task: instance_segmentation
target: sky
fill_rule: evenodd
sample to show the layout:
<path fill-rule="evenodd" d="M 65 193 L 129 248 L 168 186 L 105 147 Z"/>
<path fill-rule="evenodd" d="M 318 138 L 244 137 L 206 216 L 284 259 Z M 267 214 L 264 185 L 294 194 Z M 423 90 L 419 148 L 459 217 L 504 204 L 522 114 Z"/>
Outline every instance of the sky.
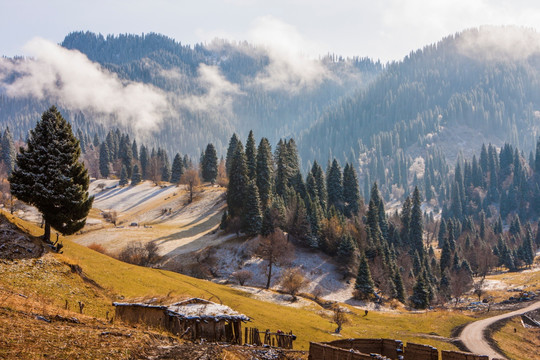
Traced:
<path fill-rule="evenodd" d="M 224 38 L 232 40 L 245 40 L 261 44 L 294 40 L 293 45 L 301 52 L 312 57 L 333 53 L 345 56 L 366 56 L 384 61 L 399 60 L 410 52 L 438 41 L 444 37 L 468 28 L 486 25 L 515 25 L 537 29 L 540 25 L 540 2 L 532 0 L 376 0 L 188 0 L 155 0 L 151 1 L 133 0 L 76 0 L 0 0 L 0 56 L 28 55 L 24 46 L 37 36 L 59 44 L 69 32 L 82 30 L 105 34 L 133 33 L 137 34 L 153 32 L 164 34 L 184 44 L 209 43 L 215 38 Z"/>

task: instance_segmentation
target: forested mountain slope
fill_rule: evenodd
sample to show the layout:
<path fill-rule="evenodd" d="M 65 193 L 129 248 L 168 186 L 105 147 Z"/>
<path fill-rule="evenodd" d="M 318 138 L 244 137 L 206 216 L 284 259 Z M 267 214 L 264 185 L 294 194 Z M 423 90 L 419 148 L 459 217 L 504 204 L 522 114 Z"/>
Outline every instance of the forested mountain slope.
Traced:
<path fill-rule="evenodd" d="M 540 36 L 535 31 L 515 28 L 487 28 L 469 30 L 448 37 L 437 43 L 411 53 L 401 61 L 389 64 L 376 81 L 365 90 L 344 99 L 324 113 L 317 122 L 298 139 L 299 152 L 303 159 L 315 159 L 324 163 L 330 156 L 354 162 L 366 171 L 360 171 L 372 181 L 376 180 L 389 192 L 392 184 L 406 186 L 408 176 L 409 188 L 414 174 L 409 171 L 415 156 L 433 157 L 431 149 L 448 140 L 454 142 L 444 153 L 454 161 L 459 151 L 477 148 L 482 141 L 493 142 L 500 147 L 504 141 L 529 151 L 535 146 L 540 121 L 540 53 L 538 47 Z M 399 174 L 399 169 L 408 172 Z"/>
<path fill-rule="evenodd" d="M 24 137 L 27 130 L 32 127 L 40 112 L 51 102 L 56 102 L 71 121 L 85 132 L 96 133 L 103 139 L 112 123 L 139 137 L 147 135 L 153 140 L 150 145 L 163 147 L 170 153 L 180 152 L 198 156 L 209 141 L 222 153 L 233 131 L 245 136 L 251 128 L 275 141 L 283 136 L 292 136 L 308 126 L 333 102 L 372 81 L 382 69 L 382 65 L 367 58 L 343 58 L 331 55 L 315 60 L 299 57 L 279 55 L 272 51 L 246 43 L 231 43 L 220 39 L 206 45 L 187 46 L 165 36 L 156 34 L 104 36 L 88 32 L 75 32 L 68 35 L 61 44 L 65 49 L 81 51 L 91 61 L 99 64 L 127 86 L 145 84 L 151 91 L 165 95 L 168 110 L 162 119 L 154 119 L 157 125 L 154 134 L 133 133 L 135 125 L 128 122 L 115 121 L 122 114 L 105 117 L 97 111 L 77 111 L 75 106 L 62 106 L 69 101 L 69 92 L 62 97 L 46 96 L 39 101 L 30 96 L 9 96 L 9 92 L 4 90 L 26 75 L 17 65 L 32 60 L 8 59 L 15 64 L 12 68 L 0 66 L 0 114 L 0 124 L 16 129 L 15 138 Z M 58 81 L 52 86 L 61 87 L 71 80 L 59 70 Z M 120 94 L 112 94 L 110 101 L 121 101 Z"/>

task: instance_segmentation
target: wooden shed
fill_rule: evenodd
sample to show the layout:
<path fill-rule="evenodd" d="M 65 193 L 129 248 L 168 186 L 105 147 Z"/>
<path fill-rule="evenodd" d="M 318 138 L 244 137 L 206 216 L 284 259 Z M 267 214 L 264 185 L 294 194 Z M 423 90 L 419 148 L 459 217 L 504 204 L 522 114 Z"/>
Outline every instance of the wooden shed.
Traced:
<path fill-rule="evenodd" d="M 242 344 L 242 322 L 250 321 L 248 317 L 233 310 L 229 307 L 198 298 L 194 298 L 168 305 L 155 305 L 151 303 L 112 303 L 115 307 L 116 318 L 130 324 L 141 324 L 164 329 L 184 338 L 194 340 L 203 339 L 213 342 L 226 342 Z"/>

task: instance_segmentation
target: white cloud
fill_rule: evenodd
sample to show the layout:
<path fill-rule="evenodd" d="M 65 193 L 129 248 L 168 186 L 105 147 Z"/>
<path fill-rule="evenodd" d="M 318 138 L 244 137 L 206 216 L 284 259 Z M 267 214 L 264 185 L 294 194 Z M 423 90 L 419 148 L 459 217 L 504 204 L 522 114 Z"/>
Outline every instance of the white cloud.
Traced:
<path fill-rule="evenodd" d="M 99 65 L 90 61 L 87 57 L 78 51 L 65 49 L 49 41 L 39 38 L 35 38 L 26 45 L 25 50 L 34 58 L 17 61 L 6 59 L 0 59 L 0 84 L 4 87 L 7 94 L 14 97 L 31 97 L 53 101 L 66 108 L 96 114 L 115 119 L 125 125 L 130 125 L 136 130 L 152 130 L 161 122 L 164 117 L 172 115 L 166 93 L 152 86 L 136 82 L 122 80 Z M 8 81 L 8 77 L 14 73 L 18 74 L 14 81 Z"/>
<path fill-rule="evenodd" d="M 326 69 L 319 61 L 309 58 L 306 54 L 314 53 L 318 46 L 317 44 L 306 40 L 295 27 L 273 17 L 265 16 L 256 19 L 253 27 L 248 33 L 248 39 L 253 43 L 266 49 L 271 63 L 255 78 L 255 83 L 262 86 L 268 90 L 284 89 L 292 92 L 317 85 L 330 75 Z"/>
<path fill-rule="evenodd" d="M 517 27 L 501 27 L 485 26 L 480 28 L 467 31 L 460 35 L 457 40 L 458 51 L 467 56 L 481 60 L 496 61 L 525 59 L 534 54 L 540 53 L 540 34 L 533 30 Z"/>
<path fill-rule="evenodd" d="M 223 112 L 232 113 L 232 104 L 235 96 L 242 94 L 238 86 L 228 81 L 220 72 L 218 67 L 204 64 L 200 64 L 198 70 L 198 76 L 197 80 L 198 84 L 204 93 L 200 95 L 180 96 L 177 101 L 179 105 L 192 111 L 200 111 L 212 113 Z"/>

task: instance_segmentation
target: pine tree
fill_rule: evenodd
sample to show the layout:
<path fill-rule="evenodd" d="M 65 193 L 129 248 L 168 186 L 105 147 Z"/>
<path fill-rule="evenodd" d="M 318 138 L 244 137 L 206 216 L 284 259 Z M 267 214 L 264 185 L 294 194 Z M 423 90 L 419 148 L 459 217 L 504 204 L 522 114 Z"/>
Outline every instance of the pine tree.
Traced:
<path fill-rule="evenodd" d="M 400 272 L 399 269 L 396 269 L 394 277 L 394 284 L 396 291 L 396 297 L 400 302 L 405 303 L 405 291 L 402 277 Z"/>
<path fill-rule="evenodd" d="M 14 145 L 13 138 L 9 129 L 9 127 L 7 127 L 4 132 L 2 137 L 1 146 L 1 159 L 4 163 L 8 176 L 12 173 L 15 161 L 16 153 Z"/>
<path fill-rule="evenodd" d="M 124 186 L 128 184 L 128 175 L 127 170 L 125 165 L 122 165 L 120 177 L 119 184 L 119 186 Z"/>
<path fill-rule="evenodd" d="M 378 245 L 382 243 L 383 239 L 382 233 L 380 229 L 378 218 L 379 211 L 376 203 L 376 199 L 371 198 L 368 207 L 367 218 L 367 222 L 366 227 L 369 232 L 368 240 L 372 241 L 373 245 Z"/>
<path fill-rule="evenodd" d="M 210 143 L 208 144 L 204 153 L 203 160 L 201 164 L 202 170 L 202 175 L 203 181 L 214 183 L 217 177 L 218 169 L 218 160 L 216 151 L 214 145 Z"/>
<path fill-rule="evenodd" d="M 237 145 L 241 142 L 240 141 L 235 132 L 231 137 L 229 143 L 227 152 L 226 157 L 226 168 L 227 176 L 230 180 L 231 174 L 232 159 L 235 153 Z"/>
<path fill-rule="evenodd" d="M 131 187 L 132 186 L 138 185 L 141 182 L 142 178 L 142 176 L 140 172 L 138 164 L 135 164 L 132 171 L 131 183 Z"/>
<path fill-rule="evenodd" d="M 270 205 L 272 193 L 273 177 L 273 165 L 271 148 L 268 139 L 262 138 L 259 144 L 257 151 L 256 174 L 256 181 L 258 189 L 262 208 L 266 208 Z"/>
<path fill-rule="evenodd" d="M 389 237 L 389 232 L 388 234 L 389 227 L 386 214 L 385 209 L 384 203 L 378 188 L 377 182 L 375 182 L 372 187 L 370 195 L 370 201 L 373 200 L 378 210 L 378 218 L 379 226 L 381 233 L 382 237 L 387 241 Z"/>
<path fill-rule="evenodd" d="M 358 180 L 356 173 L 353 166 L 347 163 L 344 169 L 343 174 L 343 196 L 345 207 L 344 212 L 345 216 L 350 217 L 354 215 L 358 215 L 359 210 L 360 196 Z"/>
<path fill-rule="evenodd" d="M 268 236 L 272 233 L 274 232 L 274 221 L 270 207 L 266 207 L 264 210 L 263 215 L 261 230 L 261 235 L 264 236 Z"/>
<path fill-rule="evenodd" d="M 402 224 L 401 237 L 402 242 L 410 246 L 409 236 L 410 232 L 410 222 L 411 218 L 412 204 L 410 197 L 411 196 L 407 196 L 402 206 L 401 216 L 400 216 Z"/>
<path fill-rule="evenodd" d="M 447 230 L 446 221 L 443 219 L 441 219 L 439 228 L 438 237 L 438 247 L 442 249 L 443 245 L 444 244 Z"/>
<path fill-rule="evenodd" d="M 89 177 L 83 163 L 79 162 L 79 157 L 81 153 L 79 142 L 74 136 L 70 125 L 62 116 L 55 106 L 44 112 L 35 129 L 30 131 L 27 148 L 21 148 L 16 160 L 16 167 L 9 178 L 12 194 L 20 200 L 34 206 L 42 213 L 45 224 L 44 240 L 50 243 L 50 236 L 51 226 L 64 235 L 72 234 L 81 229 L 85 224 L 88 213 L 92 205 L 93 197 L 88 196 Z"/>
<path fill-rule="evenodd" d="M 441 273 L 443 273 L 445 269 L 449 267 L 451 262 L 451 256 L 452 256 L 450 247 L 448 241 L 444 241 L 440 260 L 440 269 Z"/>
<path fill-rule="evenodd" d="M 257 171 L 257 153 L 255 141 L 253 131 L 250 131 L 246 143 L 245 151 L 246 157 L 247 176 L 251 180 L 256 179 Z"/>
<path fill-rule="evenodd" d="M 171 170 L 168 156 L 165 150 L 159 149 L 158 150 L 158 158 L 160 159 L 161 163 L 161 180 L 167 182 L 171 181 L 170 180 L 171 174 Z"/>
<path fill-rule="evenodd" d="M 184 167 L 181 155 L 177 152 L 173 161 L 171 172 L 171 183 L 175 184 L 179 183 L 181 178 L 184 171 Z"/>
<path fill-rule="evenodd" d="M 337 257 L 340 265 L 344 266 L 348 266 L 352 262 L 354 254 L 355 249 L 352 237 L 348 234 L 341 237 L 341 239 L 337 249 Z"/>
<path fill-rule="evenodd" d="M 421 260 L 423 259 L 424 250 L 423 243 L 423 220 L 421 207 L 421 203 L 420 192 L 416 186 L 413 195 L 412 200 L 411 221 L 409 237 L 412 248 L 417 251 L 419 255 Z"/>
<path fill-rule="evenodd" d="M 343 211 L 343 188 L 341 167 L 336 159 L 334 159 L 327 173 L 327 187 L 326 185 L 328 196 L 328 207 L 335 206 L 336 210 Z"/>
<path fill-rule="evenodd" d="M 119 157 L 122 161 L 122 165 L 125 166 L 128 178 L 131 177 L 133 159 L 133 155 L 131 145 L 131 143 L 128 135 L 126 135 L 121 138 L 119 149 Z"/>
<path fill-rule="evenodd" d="M 235 152 L 230 161 L 230 170 L 229 183 L 227 191 L 227 202 L 231 218 L 242 215 L 244 210 L 244 204 L 248 179 L 247 178 L 247 173 L 245 156 L 242 144 L 239 142 L 236 147 Z"/>
<path fill-rule="evenodd" d="M 101 174 L 103 178 L 107 178 L 108 177 L 110 173 L 109 166 L 109 157 L 110 159 L 109 150 L 106 142 L 103 142 L 100 147 L 99 167 L 100 171 Z"/>
<path fill-rule="evenodd" d="M 287 161 L 287 150 L 288 152 L 286 141 L 280 139 L 276 147 L 275 154 L 276 166 L 275 189 L 276 194 L 280 196 L 284 196 L 286 192 L 288 186 L 289 174 L 289 167 Z"/>
<path fill-rule="evenodd" d="M 140 155 L 141 175 L 144 180 L 148 180 L 149 178 L 148 168 L 150 160 L 149 159 L 149 155 L 146 146 L 142 145 L 141 144 Z"/>
<path fill-rule="evenodd" d="M 311 171 L 316 184 L 317 189 L 317 193 L 322 210 L 326 210 L 327 206 L 327 191 L 325 177 L 324 173 L 322 169 L 316 161 L 314 161 Z"/>
<path fill-rule="evenodd" d="M 414 308 L 419 309 L 425 309 L 429 306 L 430 300 L 429 301 L 430 296 L 427 282 L 425 278 L 423 273 L 420 273 L 413 288 L 413 293 L 410 299 L 411 300 L 411 304 Z"/>
<path fill-rule="evenodd" d="M 137 143 L 135 139 L 134 139 L 132 143 L 132 154 L 134 162 L 139 160 L 139 156 Z"/>
<path fill-rule="evenodd" d="M 262 223 L 262 219 L 259 200 L 258 191 L 255 180 L 250 180 L 247 185 L 246 197 L 244 209 L 243 227 L 244 231 L 247 235 L 255 235 L 261 232 Z"/>
<path fill-rule="evenodd" d="M 363 299 L 367 299 L 371 297 L 374 293 L 374 283 L 372 279 L 368 263 L 365 255 L 361 255 L 360 262 L 356 279 L 355 288 L 358 292 L 359 298 Z"/>

